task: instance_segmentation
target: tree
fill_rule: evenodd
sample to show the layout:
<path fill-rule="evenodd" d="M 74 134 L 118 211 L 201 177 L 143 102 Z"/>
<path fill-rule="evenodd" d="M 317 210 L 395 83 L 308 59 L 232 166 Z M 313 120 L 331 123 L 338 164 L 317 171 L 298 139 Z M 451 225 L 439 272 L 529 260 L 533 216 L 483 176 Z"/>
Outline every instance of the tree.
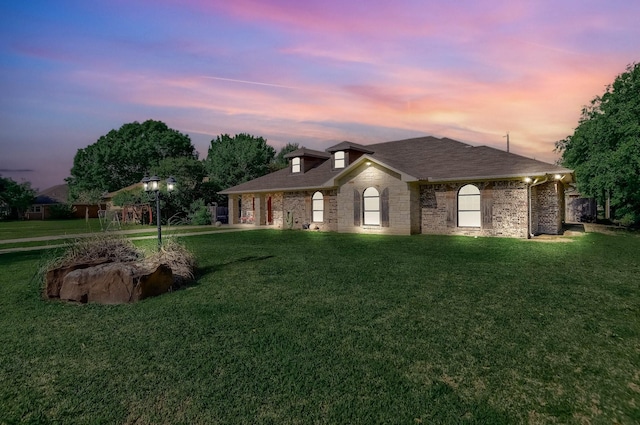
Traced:
<path fill-rule="evenodd" d="M 270 168 L 273 172 L 288 167 L 289 163 L 288 159 L 283 156 L 300 148 L 298 143 L 287 143 L 278 153 L 275 157 Z"/>
<path fill-rule="evenodd" d="M 22 217 L 24 213 L 34 202 L 36 193 L 31 187 L 30 182 L 18 183 L 10 178 L 3 178 L 0 174 L 0 219 L 14 219 Z"/>
<path fill-rule="evenodd" d="M 172 176 L 177 180 L 176 190 L 167 196 L 163 196 L 163 211 L 170 217 L 177 215 L 186 217 L 191 210 L 191 206 L 194 200 L 201 199 L 203 204 L 212 201 L 215 194 L 210 191 L 204 181 L 206 174 L 205 166 L 204 162 L 193 158 L 180 157 L 178 158 L 166 158 L 160 161 L 158 165 L 152 168 L 152 173 L 165 178 Z"/>
<path fill-rule="evenodd" d="M 256 178 L 266 174 L 270 171 L 270 167 L 275 155 L 275 149 L 267 144 L 264 138 L 242 133 L 232 137 L 227 134 L 220 135 L 211 142 L 205 164 L 211 185 L 216 192 Z M 224 202 L 224 198 L 218 197 L 217 202 Z"/>
<path fill-rule="evenodd" d="M 632 64 L 609 85 L 602 96 L 596 96 L 588 106 L 584 107 L 579 123 L 573 134 L 562 140 L 556 142 L 556 151 L 562 153 L 561 164 L 575 170 L 579 190 L 583 195 L 596 198 L 601 205 L 609 196 L 614 218 L 628 224 L 640 222 L 640 146 L 640 64 Z"/>
<path fill-rule="evenodd" d="M 146 172 L 158 165 L 161 160 L 167 158 L 185 157 L 196 159 L 198 155 L 188 136 L 169 128 L 164 122 L 148 120 L 141 124 L 137 122 L 125 124 L 118 130 L 112 130 L 107 134 L 99 138 L 97 142 L 83 149 L 79 149 L 75 155 L 70 177 L 66 179 L 70 189 L 70 196 L 74 200 L 86 193 L 97 190 L 101 192 L 108 192 L 118 190 L 141 180 Z"/>

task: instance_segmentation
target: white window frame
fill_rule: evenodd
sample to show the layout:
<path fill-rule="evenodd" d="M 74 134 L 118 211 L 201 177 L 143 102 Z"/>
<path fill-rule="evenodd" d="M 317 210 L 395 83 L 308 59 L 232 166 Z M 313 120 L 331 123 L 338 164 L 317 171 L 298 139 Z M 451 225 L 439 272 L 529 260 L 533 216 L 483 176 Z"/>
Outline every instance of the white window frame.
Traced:
<path fill-rule="evenodd" d="M 458 227 L 464 227 L 481 228 L 481 196 L 479 188 L 471 183 L 463 186 L 459 189 L 457 199 Z"/>
<path fill-rule="evenodd" d="M 334 168 L 337 169 L 345 168 L 346 164 L 346 156 L 344 151 L 336 151 L 334 154 Z"/>
<path fill-rule="evenodd" d="M 324 222 L 324 199 L 323 195 L 319 190 L 313 194 L 312 199 L 312 222 Z"/>
<path fill-rule="evenodd" d="M 363 193 L 363 225 L 372 226 L 381 226 L 381 216 L 380 193 L 375 187 L 370 187 L 365 189 Z"/>
<path fill-rule="evenodd" d="M 294 157 L 292 160 L 291 166 L 292 168 L 291 169 L 292 173 L 300 173 L 301 169 L 301 158 L 299 157 Z"/>
<path fill-rule="evenodd" d="M 32 205 L 31 207 L 30 205 L 29 212 L 32 213 L 41 213 L 42 211 L 42 206 L 40 205 Z"/>

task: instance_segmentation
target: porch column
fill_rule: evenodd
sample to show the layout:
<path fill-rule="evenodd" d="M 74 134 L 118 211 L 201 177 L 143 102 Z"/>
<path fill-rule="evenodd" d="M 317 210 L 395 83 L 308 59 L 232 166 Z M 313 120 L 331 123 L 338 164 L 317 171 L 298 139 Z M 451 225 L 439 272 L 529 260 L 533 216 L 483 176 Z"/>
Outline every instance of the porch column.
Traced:
<path fill-rule="evenodd" d="M 266 225 L 266 203 L 264 194 L 257 194 L 254 199 L 255 201 L 255 218 L 254 216 L 255 226 Z"/>
<path fill-rule="evenodd" d="M 238 203 L 238 195 L 228 195 L 228 224 L 238 224 L 239 220 Z"/>

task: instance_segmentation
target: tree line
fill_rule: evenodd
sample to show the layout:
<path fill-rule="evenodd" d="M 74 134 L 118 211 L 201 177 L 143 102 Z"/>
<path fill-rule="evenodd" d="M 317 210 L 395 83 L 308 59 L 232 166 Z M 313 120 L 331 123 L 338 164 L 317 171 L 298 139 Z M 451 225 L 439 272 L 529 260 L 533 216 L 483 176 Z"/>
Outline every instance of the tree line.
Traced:
<path fill-rule="evenodd" d="M 244 133 L 234 135 L 222 134 L 211 140 L 206 160 L 199 160 L 199 155 L 188 136 L 170 128 L 161 121 L 148 120 L 142 123 L 136 122 L 125 124 L 118 130 L 112 130 L 92 144 L 77 151 L 69 177 L 65 180 L 69 186 L 71 202 L 98 203 L 105 192 L 114 192 L 140 182 L 145 175 L 156 175 L 162 178 L 172 176 L 178 181 L 179 189 L 168 196 L 162 196 L 163 210 L 169 215 L 199 216 L 206 203 L 216 202 L 226 206 L 226 198 L 218 193 L 222 190 L 288 166 L 284 155 L 298 148 L 298 143 L 289 143 L 278 152 L 263 138 Z M 116 205 L 126 205 L 148 203 L 147 195 L 138 189 L 120 192 L 113 200 Z"/>

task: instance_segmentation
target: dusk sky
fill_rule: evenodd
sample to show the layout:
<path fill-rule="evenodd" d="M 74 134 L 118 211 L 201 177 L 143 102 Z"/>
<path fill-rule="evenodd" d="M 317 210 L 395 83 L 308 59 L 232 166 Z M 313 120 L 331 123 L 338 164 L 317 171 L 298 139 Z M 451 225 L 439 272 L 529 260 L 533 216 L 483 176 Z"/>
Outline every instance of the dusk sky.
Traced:
<path fill-rule="evenodd" d="M 210 140 L 223 133 L 248 133 L 263 137 L 277 149 L 290 142 L 321 150 L 345 140 L 365 144 L 429 135 L 506 149 L 505 133 L 510 132 L 511 152 L 554 163 L 554 142 L 571 134 L 577 125 L 581 109 L 631 63 L 640 61 L 640 0 L 571 0 L 535 1 L 327 0 L 310 1 L 288 0 L 77 0 L 3 0 L 0 6 L 0 174 L 42 189 L 65 182 L 77 150 L 96 142 L 99 137 L 130 122 L 156 119 L 189 136 L 203 159 L 206 155 Z"/>

